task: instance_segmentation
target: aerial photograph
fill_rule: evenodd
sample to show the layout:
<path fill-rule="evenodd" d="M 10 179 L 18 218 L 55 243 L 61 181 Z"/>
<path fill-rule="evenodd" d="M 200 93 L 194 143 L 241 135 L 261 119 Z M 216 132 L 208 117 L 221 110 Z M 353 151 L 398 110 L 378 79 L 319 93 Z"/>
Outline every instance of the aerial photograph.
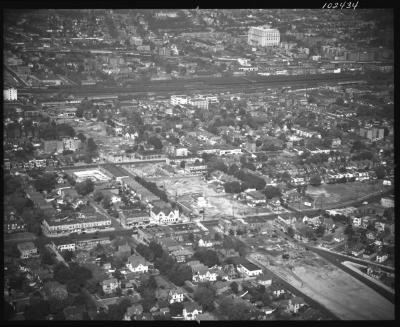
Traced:
<path fill-rule="evenodd" d="M 395 320 L 394 25 L 394 9 L 356 9 L 358 2 L 338 8 L 304 9 L 3 9 L 3 284 L 4 294 L 3 321 L 151 321 L 191 321 L 195 324 L 205 321 L 386 321 Z"/>

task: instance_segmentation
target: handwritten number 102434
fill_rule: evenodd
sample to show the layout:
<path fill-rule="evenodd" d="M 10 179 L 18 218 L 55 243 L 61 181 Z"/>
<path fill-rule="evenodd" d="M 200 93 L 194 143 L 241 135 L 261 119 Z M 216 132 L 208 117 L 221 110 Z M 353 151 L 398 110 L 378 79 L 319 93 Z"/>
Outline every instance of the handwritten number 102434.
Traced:
<path fill-rule="evenodd" d="M 323 5 L 322 9 L 349 9 L 353 8 L 354 11 L 357 8 L 359 1 L 355 2 L 341 2 L 343 3 L 336 2 L 334 3 L 328 2 Z"/>

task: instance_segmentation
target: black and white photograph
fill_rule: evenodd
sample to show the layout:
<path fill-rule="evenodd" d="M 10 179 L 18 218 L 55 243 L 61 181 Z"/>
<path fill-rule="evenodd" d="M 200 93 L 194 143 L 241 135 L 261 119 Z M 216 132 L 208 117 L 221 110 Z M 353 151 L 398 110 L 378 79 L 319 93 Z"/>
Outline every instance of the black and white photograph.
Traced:
<path fill-rule="evenodd" d="M 208 8 L 42 8 L 3 8 L 3 259 L 4 321 L 91 321 L 146 322 L 153 327 L 160 321 L 201 323 L 211 321 L 323 321 L 390 321 L 395 319 L 395 141 L 394 98 L 395 52 L 394 9 L 365 8 L 362 1 L 322 2 L 315 8 L 228 9 Z"/>

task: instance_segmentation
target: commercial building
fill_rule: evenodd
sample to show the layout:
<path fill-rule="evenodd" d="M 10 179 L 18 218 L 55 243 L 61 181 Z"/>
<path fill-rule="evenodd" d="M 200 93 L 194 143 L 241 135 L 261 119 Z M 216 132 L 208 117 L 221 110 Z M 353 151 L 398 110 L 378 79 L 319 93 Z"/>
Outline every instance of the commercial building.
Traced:
<path fill-rule="evenodd" d="M 262 270 L 261 268 L 245 259 L 243 259 L 241 263 L 237 265 L 237 270 L 241 273 L 245 275 L 245 276 L 252 277 L 262 274 Z"/>
<path fill-rule="evenodd" d="M 17 100 L 18 96 L 17 95 L 17 89 L 13 88 L 11 88 L 3 90 L 3 96 L 5 101 L 13 101 Z"/>
<path fill-rule="evenodd" d="M 74 218 L 76 217 L 66 217 L 62 219 L 44 219 L 42 223 L 42 229 L 44 234 L 49 237 L 54 237 L 61 236 L 67 234 L 73 233 L 92 232 L 97 231 L 103 229 L 107 229 L 111 227 L 111 219 L 99 215 L 95 215 L 97 216 Z"/>
<path fill-rule="evenodd" d="M 280 34 L 278 30 L 277 29 L 273 29 L 268 25 L 263 25 L 265 26 L 251 27 L 248 33 L 248 44 L 252 46 L 260 46 L 262 47 L 275 46 L 279 45 L 280 41 Z"/>

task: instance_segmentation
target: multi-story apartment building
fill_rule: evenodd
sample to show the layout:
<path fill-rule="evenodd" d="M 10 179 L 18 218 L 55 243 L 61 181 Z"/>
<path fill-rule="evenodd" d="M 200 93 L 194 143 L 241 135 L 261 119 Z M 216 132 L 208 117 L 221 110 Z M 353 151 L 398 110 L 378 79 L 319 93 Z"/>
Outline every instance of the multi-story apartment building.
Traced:
<path fill-rule="evenodd" d="M 264 47 L 271 46 L 275 46 L 279 45 L 280 41 L 280 34 L 278 30 L 277 29 L 273 29 L 268 25 L 263 25 L 265 26 L 251 27 L 248 33 L 248 44 L 252 46 L 259 46 Z"/>

